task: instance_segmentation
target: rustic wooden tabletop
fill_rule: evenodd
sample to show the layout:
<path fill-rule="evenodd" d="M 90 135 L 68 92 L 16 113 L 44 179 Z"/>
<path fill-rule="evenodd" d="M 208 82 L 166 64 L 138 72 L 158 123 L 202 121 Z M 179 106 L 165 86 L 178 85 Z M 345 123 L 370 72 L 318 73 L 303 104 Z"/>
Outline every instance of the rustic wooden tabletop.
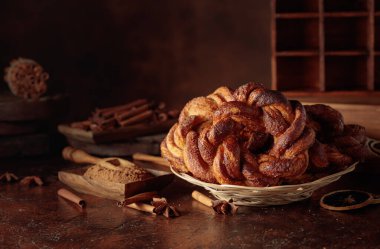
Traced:
<path fill-rule="evenodd" d="M 65 186 L 57 180 L 57 170 L 73 166 L 57 158 L 35 158 L 3 161 L 0 166 L 0 173 L 11 171 L 20 176 L 31 175 L 42 175 L 47 185 L 40 187 L 22 187 L 18 184 L 0 184 L 0 248 L 380 248 L 380 218 L 379 205 L 372 205 L 359 210 L 347 212 L 335 212 L 322 209 L 319 205 L 319 199 L 325 193 L 340 189 L 358 189 L 380 194 L 380 166 L 375 163 L 362 164 L 356 171 L 345 176 L 338 181 L 317 191 L 310 199 L 296 203 L 280 206 L 257 208 L 240 207 L 238 213 L 232 217 L 214 214 L 213 210 L 193 200 L 190 195 L 192 190 L 204 191 L 178 179 L 162 191 L 161 195 L 165 197 L 181 211 L 182 216 L 172 219 L 168 219 L 162 216 L 156 216 L 127 208 L 119 208 L 114 201 L 88 195 L 80 194 L 87 202 L 87 207 L 82 211 L 74 205 L 57 196 L 57 190 Z"/>

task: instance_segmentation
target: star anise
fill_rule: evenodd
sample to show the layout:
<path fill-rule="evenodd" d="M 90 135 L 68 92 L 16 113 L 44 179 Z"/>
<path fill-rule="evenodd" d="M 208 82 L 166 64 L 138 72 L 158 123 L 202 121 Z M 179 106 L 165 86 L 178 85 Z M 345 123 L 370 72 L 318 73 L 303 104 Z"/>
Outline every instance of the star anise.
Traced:
<path fill-rule="evenodd" d="M 171 218 L 180 216 L 180 214 L 176 209 L 176 208 L 168 204 L 166 198 L 153 198 L 153 200 L 151 204 L 155 207 L 154 210 L 155 213 L 159 215 L 163 215 L 168 218 Z"/>
<path fill-rule="evenodd" d="M 5 174 L 0 175 L 0 181 L 4 181 L 5 180 L 7 182 L 17 181 L 19 179 L 15 174 L 8 172 L 3 173 Z"/>
<path fill-rule="evenodd" d="M 39 186 L 42 186 L 43 184 L 43 182 L 39 176 L 27 176 L 23 178 L 20 182 L 21 185 L 28 186 L 33 183 L 34 183 Z"/>

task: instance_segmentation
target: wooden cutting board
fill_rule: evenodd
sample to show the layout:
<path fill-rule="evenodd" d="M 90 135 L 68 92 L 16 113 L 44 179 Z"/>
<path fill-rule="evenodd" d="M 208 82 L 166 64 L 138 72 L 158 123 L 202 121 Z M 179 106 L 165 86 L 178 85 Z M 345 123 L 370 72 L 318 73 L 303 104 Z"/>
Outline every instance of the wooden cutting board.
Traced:
<path fill-rule="evenodd" d="M 96 132 L 90 131 L 86 131 L 81 129 L 70 127 L 69 125 L 63 124 L 58 126 L 58 131 L 68 138 L 83 142 L 96 144 L 107 143 L 122 141 L 140 136 L 162 133 L 163 132 L 167 132 L 170 128 L 177 120 L 169 120 L 164 122 L 156 124 L 143 124 L 133 125 L 116 129 L 106 131 Z"/>
<path fill-rule="evenodd" d="M 145 168 L 152 173 L 155 177 L 146 180 L 128 183 L 127 184 L 117 183 L 105 181 L 98 181 L 90 179 L 84 176 L 83 175 L 86 170 L 89 166 L 70 170 L 60 171 L 58 173 L 58 177 L 61 182 L 67 185 L 76 191 L 82 193 L 89 194 L 104 198 L 120 201 L 124 200 L 126 198 L 142 192 L 157 191 L 163 188 L 172 182 L 174 175 L 170 172 L 158 170 L 151 169 Z"/>

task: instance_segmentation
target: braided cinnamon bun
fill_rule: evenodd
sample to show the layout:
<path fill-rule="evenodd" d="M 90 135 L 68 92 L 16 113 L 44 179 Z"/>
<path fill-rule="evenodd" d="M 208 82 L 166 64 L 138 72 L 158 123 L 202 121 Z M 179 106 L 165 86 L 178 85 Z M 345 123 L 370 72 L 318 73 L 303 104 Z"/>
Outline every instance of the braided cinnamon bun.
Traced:
<path fill-rule="evenodd" d="M 361 159 L 365 154 L 365 132 L 363 127 L 356 125 L 344 125 L 343 118 L 339 112 L 325 105 L 318 105 L 304 106 L 298 101 L 290 101 L 280 92 L 266 89 L 263 85 L 256 83 L 248 83 L 234 90 L 222 86 L 206 97 L 195 98 L 186 104 L 179 117 L 179 121 L 171 129 L 161 144 L 161 153 L 177 171 L 188 173 L 203 181 L 212 183 L 254 186 L 272 186 L 304 178 L 311 168 L 318 169 L 336 166 L 342 167 L 347 166 L 355 160 Z"/>

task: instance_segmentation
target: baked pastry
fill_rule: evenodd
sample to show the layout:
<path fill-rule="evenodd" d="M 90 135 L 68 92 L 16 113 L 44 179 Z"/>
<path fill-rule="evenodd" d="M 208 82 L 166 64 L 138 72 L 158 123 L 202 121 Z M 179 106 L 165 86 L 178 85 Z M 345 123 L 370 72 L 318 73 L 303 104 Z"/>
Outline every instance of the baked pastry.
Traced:
<path fill-rule="evenodd" d="M 290 182 L 310 180 L 310 174 L 324 170 L 340 169 L 362 159 L 365 154 L 365 131 L 363 127 L 356 125 L 345 125 L 341 114 L 329 106 L 323 105 L 303 106 L 299 101 L 289 100 L 280 92 L 266 89 L 263 85 L 255 83 L 248 83 L 234 90 L 222 86 L 206 97 L 195 98 L 187 103 L 180 114 L 179 121 L 172 127 L 161 145 L 162 156 L 167 159 L 176 170 L 190 174 L 203 181 L 212 183 L 254 186 L 272 186 Z"/>
<path fill-rule="evenodd" d="M 17 58 L 19 59 L 12 60 L 9 67 L 5 69 L 5 74 L 4 79 L 7 83 L 12 93 L 17 96 L 27 99 L 37 99 L 43 95 L 47 90 L 47 86 L 46 82 L 49 78 L 49 74 L 45 72 L 41 65 L 39 65 L 36 61 L 29 59 L 21 58 Z"/>
<path fill-rule="evenodd" d="M 132 166 L 126 165 L 121 166 L 119 165 L 113 165 L 113 161 L 105 161 L 95 165 L 88 168 L 84 174 L 84 176 L 94 180 L 103 181 L 113 182 L 125 184 L 132 182 L 140 181 L 148 179 L 154 177 L 154 175 L 142 168 L 136 165 Z"/>

